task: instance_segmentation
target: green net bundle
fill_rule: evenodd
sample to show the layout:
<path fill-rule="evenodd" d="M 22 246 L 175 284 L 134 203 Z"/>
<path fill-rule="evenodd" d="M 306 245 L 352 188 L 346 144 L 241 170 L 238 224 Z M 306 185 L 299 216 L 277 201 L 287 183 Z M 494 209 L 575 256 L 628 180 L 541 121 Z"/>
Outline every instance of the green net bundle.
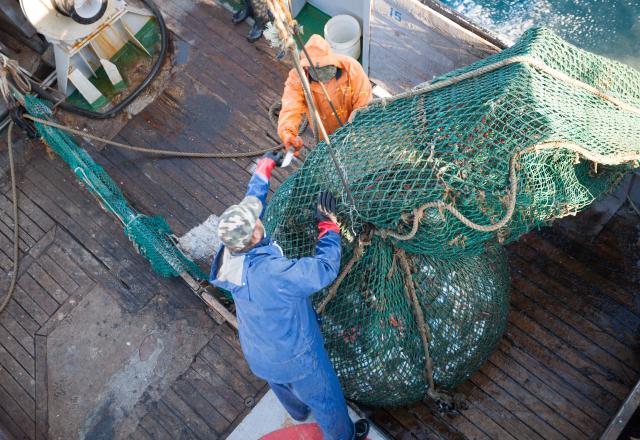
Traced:
<path fill-rule="evenodd" d="M 390 277 L 380 269 L 394 267 L 392 249 L 379 238 L 374 238 L 365 255 L 353 268 L 341 285 L 338 295 L 328 304 L 322 319 L 322 329 L 332 362 L 342 381 L 345 394 L 359 403 L 384 406 L 410 403 L 425 397 L 427 390 L 425 379 L 424 354 L 412 310 L 406 297 L 402 271 L 396 266 Z M 503 251 L 499 248 L 480 256 L 466 257 L 453 262 L 422 256 L 413 256 L 412 263 L 419 300 L 426 313 L 426 322 L 431 332 L 430 354 L 434 367 L 433 378 L 441 387 L 452 388 L 468 378 L 467 372 L 473 372 L 483 364 L 504 331 L 508 309 L 508 269 Z"/>
<path fill-rule="evenodd" d="M 41 137 L 52 150 L 61 157 L 86 187 L 99 201 L 103 209 L 115 216 L 122 223 L 125 233 L 134 245 L 137 251 L 149 261 L 153 269 L 162 276 L 177 276 L 183 272 L 187 272 L 196 279 L 208 279 L 201 269 L 181 252 L 169 239 L 171 232 L 170 227 L 162 217 L 156 216 L 151 217 L 141 214 L 131 207 L 118 186 L 100 165 L 95 162 L 85 150 L 79 147 L 71 137 L 59 129 L 36 122 L 35 125 Z M 37 98 L 27 95 L 25 99 L 25 106 L 30 115 L 43 119 L 50 119 L 52 115 L 50 108 Z"/>
<path fill-rule="evenodd" d="M 362 257 L 351 267 L 321 316 L 328 350 L 349 399 L 376 405 L 398 405 L 425 397 L 425 353 L 395 254 L 406 253 L 412 265 L 411 279 L 432 336 L 428 344 L 436 385 L 453 389 L 477 370 L 492 351 L 504 330 L 508 305 L 508 270 L 500 246 L 553 219 L 577 213 L 615 185 L 640 158 L 640 73 L 619 63 L 589 53 L 568 44 L 545 29 L 531 29 L 512 48 L 392 98 L 374 102 L 331 136 L 331 143 L 354 200 L 352 205 L 323 142 L 307 158 L 303 166 L 280 187 L 270 202 L 264 224 L 289 257 L 311 256 L 318 236 L 311 214 L 317 193 L 325 188 L 340 198 L 338 213 L 343 229 L 343 272 L 352 258 L 364 231 L 373 228 L 371 243 L 363 247 Z M 328 295 L 329 290 L 318 294 L 318 304 Z"/>

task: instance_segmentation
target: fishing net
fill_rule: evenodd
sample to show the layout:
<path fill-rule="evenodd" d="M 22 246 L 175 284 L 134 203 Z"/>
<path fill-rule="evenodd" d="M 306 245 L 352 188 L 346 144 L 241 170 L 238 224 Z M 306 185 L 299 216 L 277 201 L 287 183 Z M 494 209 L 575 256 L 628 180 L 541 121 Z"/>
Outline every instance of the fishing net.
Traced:
<path fill-rule="evenodd" d="M 320 143 L 301 168 L 274 193 L 265 217 L 267 229 L 289 257 L 312 255 L 317 235 L 311 212 L 318 192 L 326 189 L 339 196 L 338 216 L 343 228 L 342 274 L 335 286 L 317 295 L 316 303 L 322 310 L 323 329 L 330 354 L 348 397 L 360 402 L 378 405 L 397 405 L 420 399 L 426 394 L 430 377 L 442 388 L 453 388 L 471 375 L 490 354 L 504 329 L 508 304 L 508 275 L 501 245 L 553 219 L 574 214 L 611 189 L 640 158 L 640 73 L 619 63 L 582 51 L 543 29 L 531 29 L 512 48 L 392 98 L 375 101 L 332 135 L 330 140 L 354 202 L 346 192 L 324 143 Z M 398 269 L 400 259 L 410 264 L 410 277 Z M 413 307 L 408 287 L 413 287 L 421 307 Z M 425 327 L 431 334 L 426 345 L 420 329 Z M 421 326 L 418 312 L 423 313 L 425 325 Z M 430 357 L 434 371 L 426 368 Z"/>
<path fill-rule="evenodd" d="M 71 137 L 59 129 L 36 122 L 35 125 L 40 135 L 49 147 L 65 161 L 77 177 L 98 200 L 103 209 L 115 216 L 123 225 L 125 234 L 133 243 L 137 251 L 149 261 L 153 269 L 162 276 L 176 276 L 187 271 L 193 278 L 206 281 L 207 277 L 200 268 L 182 253 L 169 238 L 171 234 L 170 227 L 162 217 L 156 216 L 151 217 L 141 214 L 130 206 L 118 186 L 100 165 L 95 162 L 85 150 L 78 146 Z M 52 115 L 50 108 L 36 97 L 25 95 L 25 108 L 32 116 L 44 119 L 51 119 Z"/>

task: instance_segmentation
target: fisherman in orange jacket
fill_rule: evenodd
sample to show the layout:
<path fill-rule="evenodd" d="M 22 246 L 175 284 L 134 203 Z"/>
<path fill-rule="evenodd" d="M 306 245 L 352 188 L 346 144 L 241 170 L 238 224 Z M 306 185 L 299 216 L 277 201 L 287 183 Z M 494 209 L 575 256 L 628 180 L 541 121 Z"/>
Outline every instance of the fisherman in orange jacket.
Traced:
<path fill-rule="evenodd" d="M 358 108 L 366 106 L 372 100 L 372 89 L 368 78 L 358 61 L 348 56 L 333 53 L 329 43 L 319 35 L 312 35 L 305 47 L 316 68 L 317 79 L 303 51 L 300 55 L 300 62 L 306 73 L 310 83 L 313 100 L 322 122 L 328 134 L 332 133 L 341 126 L 334 114 L 330 104 L 323 92 L 320 83 L 324 85 L 342 123 L 346 123 L 353 111 Z M 301 81 L 295 69 L 292 69 L 287 78 L 282 99 L 282 108 L 280 112 L 278 126 L 278 133 L 286 149 L 295 148 L 297 154 L 303 143 L 298 133 L 303 114 L 306 112 L 310 126 L 314 128 L 310 110 L 306 102 Z M 321 140 L 321 133 L 313 133 Z"/>

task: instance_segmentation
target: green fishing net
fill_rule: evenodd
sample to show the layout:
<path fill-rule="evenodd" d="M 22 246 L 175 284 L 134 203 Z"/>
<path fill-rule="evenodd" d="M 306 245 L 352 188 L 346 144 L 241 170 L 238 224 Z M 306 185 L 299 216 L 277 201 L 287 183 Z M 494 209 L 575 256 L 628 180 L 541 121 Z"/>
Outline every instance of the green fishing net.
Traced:
<path fill-rule="evenodd" d="M 453 388 L 474 373 L 492 352 L 505 327 L 508 304 L 508 269 L 500 246 L 553 219 L 577 213 L 615 185 L 640 157 L 640 73 L 619 63 L 589 53 L 568 44 L 545 29 L 530 29 L 512 48 L 392 98 L 375 101 L 331 136 L 331 143 L 353 199 L 351 203 L 324 143 L 319 144 L 300 169 L 275 192 L 264 219 L 268 231 L 289 257 L 311 256 L 318 236 L 312 216 L 314 201 L 319 191 L 327 189 L 339 198 L 338 215 L 343 231 L 343 269 L 352 258 L 359 239 L 366 230 L 373 230 L 373 237 L 321 315 L 326 344 L 348 398 L 373 405 L 399 405 L 425 397 L 425 354 L 404 279 L 394 255 L 405 252 L 411 262 L 413 284 L 431 334 L 429 348 L 436 386 Z M 328 294 L 328 290 L 317 294 L 316 305 Z"/>
<path fill-rule="evenodd" d="M 182 253 L 169 238 L 171 234 L 170 227 L 162 217 L 156 216 L 151 217 L 141 214 L 130 206 L 118 186 L 100 165 L 95 162 L 85 150 L 78 146 L 71 137 L 59 129 L 36 122 L 35 125 L 40 135 L 49 147 L 65 161 L 83 185 L 97 198 L 103 209 L 115 216 L 122 224 L 126 235 L 133 243 L 137 251 L 149 261 L 153 269 L 162 276 L 177 276 L 185 271 L 198 280 L 207 280 L 206 276 L 199 267 Z M 42 101 L 28 94 L 25 98 L 25 109 L 33 116 L 43 119 L 50 119 L 52 115 L 50 108 Z"/>

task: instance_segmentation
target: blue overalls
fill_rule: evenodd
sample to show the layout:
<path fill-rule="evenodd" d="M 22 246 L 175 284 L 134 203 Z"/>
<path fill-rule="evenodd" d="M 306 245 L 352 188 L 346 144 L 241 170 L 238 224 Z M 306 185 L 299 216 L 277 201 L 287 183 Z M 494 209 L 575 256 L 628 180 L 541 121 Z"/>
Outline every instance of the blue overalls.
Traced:
<path fill-rule="evenodd" d="M 254 374 L 266 380 L 287 411 L 295 419 L 304 420 L 311 410 L 316 418 L 326 440 L 353 440 L 354 426 L 348 415 L 346 403 L 336 374 L 325 350 L 317 316 L 310 299 L 311 295 L 332 283 L 339 271 L 341 253 L 340 236 L 337 232 L 329 231 L 318 240 L 315 257 L 292 259 L 284 257 L 281 248 L 267 237 L 248 252 L 241 254 L 226 253 L 223 272 L 219 270 L 225 251 L 223 247 L 219 250 L 213 263 L 210 278 L 211 284 L 231 292 L 235 303 L 241 347 L 247 362 Z M 250 180 L 247 194 L 260 198 L 264 209 L 269 186 L 269 179 L 256 172 Z"/>

